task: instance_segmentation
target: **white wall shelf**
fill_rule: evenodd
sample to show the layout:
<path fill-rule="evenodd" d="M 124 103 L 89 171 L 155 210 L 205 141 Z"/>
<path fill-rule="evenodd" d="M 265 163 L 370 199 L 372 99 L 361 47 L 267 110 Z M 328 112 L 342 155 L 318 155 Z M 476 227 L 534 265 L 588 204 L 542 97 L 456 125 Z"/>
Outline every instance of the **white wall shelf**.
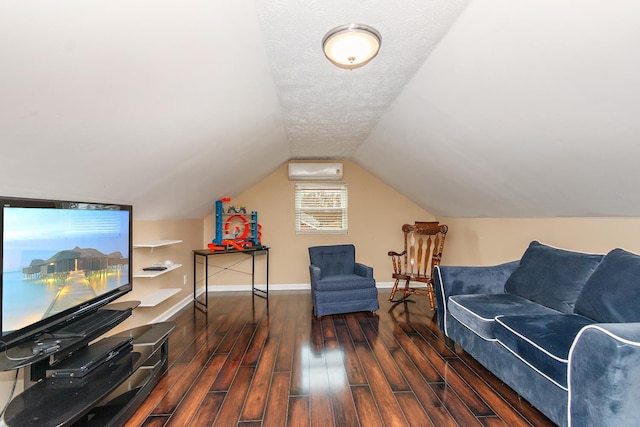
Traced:
<path fill-rule="evenodd" d="M 140 303 L 138 307 L 145 308 L 149 308 L 157 306 L 168 299 L 180 292 L 181 288 L 164 288 L 162 289 L 158 289 L 141 298 Z M 182 267 L 182 264 L 172 264 L 164 270 L 141 270 L 134 272 L 133 277 L 136 278 L 145 278 L 152 279 Z M 153 253 L 154 249 L 160 247 L 182 243 L 182 240 L 152 240 L 133 244 L 133 248 L 149 248 L 151 253 Z"/>
<path fill-rule="evenodd" d="M 142 270 L 135 272 L 133 275 L 134 278 L 153 278 L 169 272 L 182 267 L 182 264 L 174 264 L 169 266 L 164 270 L 152 270 L 148 271 Z"/>
<path fill-rule="evenodd" d="M 157 240 L 153 241 L 139 243 L 135 243 L 133 244 L 133 248 L 151 248 L 153 251 L 153 248 L 175 244 L 182 243 L 182 240 Z"/>
<path fill-rule="evenodd" d="M 154 307 L 173 296 L 180 292 L 181 289 L 177 288 L 166 288 L 164 289 L 159 289 L 147 295 L 140 299 L 140 303 L 139 307 Z"/>

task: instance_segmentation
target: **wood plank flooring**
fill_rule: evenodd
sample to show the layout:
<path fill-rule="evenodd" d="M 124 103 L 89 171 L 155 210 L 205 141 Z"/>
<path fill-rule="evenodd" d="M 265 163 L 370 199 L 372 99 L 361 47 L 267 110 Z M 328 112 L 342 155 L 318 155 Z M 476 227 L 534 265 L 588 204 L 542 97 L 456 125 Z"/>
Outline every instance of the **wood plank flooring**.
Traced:
<path fill-rule="evenodd" d="M 414 302 L 394 304 L 387 302 L 387 290 L 380 290 L 380 311 L 374 315 L 366 313 L 326 316 L 319 320 L 312 315 L 311 299 L 308 291 L 271 291 L 268 301 L 248 293 L 212 293 L 209 297 L 209 312 L 204 313 L 189 306 L 173 317 L 178 326 L 170 338 L 170 368 L 151 394 L 128 422 L 127 426 L 264 426 L 338 426 L 553 426 L 552 422 L 462 351 L 452 351 L 446 346 L 425 298 L 413 297 Z"/>

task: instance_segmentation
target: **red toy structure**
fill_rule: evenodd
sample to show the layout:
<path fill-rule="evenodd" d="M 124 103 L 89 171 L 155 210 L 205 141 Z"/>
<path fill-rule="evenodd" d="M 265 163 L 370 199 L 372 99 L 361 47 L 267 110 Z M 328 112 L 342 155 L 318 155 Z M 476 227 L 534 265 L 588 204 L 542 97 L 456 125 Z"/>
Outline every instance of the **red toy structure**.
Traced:
<path fill-rule="evenodd" d="M 231 198 L 223 198 L 215 202 L 215 237 L 212 242 L 207 246 L 213 251 L 223 251 L 236 250 L 240 251 L 250 248 L 261 247 L 261 226 L 258 222 L 258 212 L 252 211 L 249 220 L 246 216 L 246 208 L 242 206 L 228 206 L 226 213 L 222 204 L 231 202 Z"/>

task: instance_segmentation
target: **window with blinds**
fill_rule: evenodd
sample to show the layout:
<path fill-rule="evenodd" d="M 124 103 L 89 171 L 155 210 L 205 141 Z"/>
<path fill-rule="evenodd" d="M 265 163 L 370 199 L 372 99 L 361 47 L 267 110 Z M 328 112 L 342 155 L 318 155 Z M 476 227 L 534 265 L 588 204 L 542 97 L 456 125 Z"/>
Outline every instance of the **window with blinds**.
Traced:
<path fill-rule="evenodd" d="M 348 230 L 347 199 L 347 185 L 343 183 L 295 183 L 296 234 L 346 234 Z"/>

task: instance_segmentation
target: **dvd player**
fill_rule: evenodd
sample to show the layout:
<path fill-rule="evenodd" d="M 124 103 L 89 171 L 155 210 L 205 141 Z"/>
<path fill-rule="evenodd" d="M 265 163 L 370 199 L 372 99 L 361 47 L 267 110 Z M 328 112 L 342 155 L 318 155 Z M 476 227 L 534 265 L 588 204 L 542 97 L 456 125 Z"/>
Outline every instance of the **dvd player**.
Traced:
<path fill-rule="evenodd" d="M 48 370 L 53 378 L 72 378 L 83 377 L 92 371 L 96 368 L 109 361 L 121 357 L 130 352 L 133 347 L 131 337 L 106 337 L 94 343 L 75 352 L 69 357 L 61 361 L 56 363 Z"/>

